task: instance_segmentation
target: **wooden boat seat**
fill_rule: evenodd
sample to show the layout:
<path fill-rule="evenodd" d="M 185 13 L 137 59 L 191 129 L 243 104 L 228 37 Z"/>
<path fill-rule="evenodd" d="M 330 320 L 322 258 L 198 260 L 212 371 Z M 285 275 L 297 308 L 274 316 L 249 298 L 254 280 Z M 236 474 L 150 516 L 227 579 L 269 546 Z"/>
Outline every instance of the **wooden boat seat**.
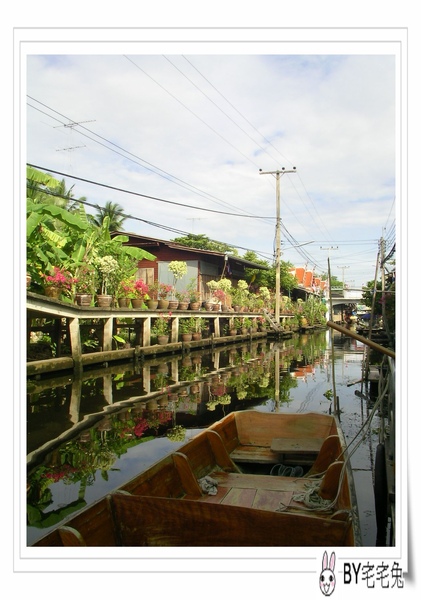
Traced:
<path fill-rule="evenodd" d="M 288 464 L 312 465 L 316 458 L 326 437 L 337 432 L 334 418 L 327 415 L 311 414 L 311 421 L 304 415 L 276 415 L 255 411 L 244 411 L 235 414 L 229 434 L 220 431 L 232 459 L 237 463 Z M 218 423 L 213 427 L 218 430 Z"/>
<path fill-rule="evenodd" d="M 263 446 L 245 445 L 239 444 L 231 453 L 231 457 L 234 462 L 241 463 L 273 464 L 280 462 L 278 454 L 269 448 Z"/>
<path fill-rule="evenodd" d="M 185 494 L 183 498 L 187 500 L 197 500 L 210 503 L 223 504 L 266 510 L 276 511 L 281 506 L 300 507 L 300 503 L 293 501 L 293 495 L 304 493 L 307 489 L 310 479 L 303 477 L 298 478 L 266 475 L 247 474 L 222 470 L 217 464 L 211 465 L 207 473 L 217 484 L 215 496 L 202 492 L 197 476 L 194 472 L 188 457 L 182 453 L 176 451 L 173 455 L 174 465 L 179 475 Z M 325 499 L 334 499 L 338 490 L 343 462 L 334 462 L 327 470 L 322 480 L 320 488 L 320 496 Z"/>
<path fill-rule="evenodd" d="M 59 535 L 63 546 L 70 547 L 75 547 L 86 546 L 85 540 L 78 530 L 72 527 L 66 526 L 61 526 L 58 530 Z"/>

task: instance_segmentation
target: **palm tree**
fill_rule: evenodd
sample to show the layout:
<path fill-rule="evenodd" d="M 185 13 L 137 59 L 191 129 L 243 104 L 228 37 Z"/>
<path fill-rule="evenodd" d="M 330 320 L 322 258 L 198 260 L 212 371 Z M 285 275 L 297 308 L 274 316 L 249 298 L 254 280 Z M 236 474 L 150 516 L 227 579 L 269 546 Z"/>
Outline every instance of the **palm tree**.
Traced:
<path fill-rule="evenodd" d="M 97 205 L 96 206 L 97 211 L 96 215 L 90 215 L 90 221 L 99 227 L 101 227 L 106 217 L 109 217 L 109 231 L 123 231 L 123 224 L 127 217 L 124 214 L 124 209 L 119 204 L 107 201 L 104 208 Z"/>

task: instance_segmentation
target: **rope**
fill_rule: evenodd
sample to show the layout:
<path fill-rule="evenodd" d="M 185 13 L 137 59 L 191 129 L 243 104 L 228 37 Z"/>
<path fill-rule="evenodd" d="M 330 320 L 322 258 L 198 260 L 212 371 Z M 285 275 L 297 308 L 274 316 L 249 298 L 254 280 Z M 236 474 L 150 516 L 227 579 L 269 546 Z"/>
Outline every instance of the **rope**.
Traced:
<path fill-rule="evenodd" d="M 384 397 L 387 391 L 389 382 L 387 381 L 385 387 L 373 406 L 372 411 L 357 433 L 348 445 L 337 458 L 339 459 L 347 452 L 341 471 L 337 493 L 333 500 L 326 500 L 321 498 L 319 494 L 319 490 L 321 483 L 320 479 L 326 472 L 317 474 L 317 476 L 309 477 L 308 480 L 313 480 L 313 484 L 307 484 L 308 491 L 292 495 L 292 500 L 303 503 L 306 508 L 302 509 L 281 503 L 275 512 L 282 512 L 288 510 L 305 510 L 319 512 L 330 512 L 335 508 L 345 475 L 347 463 L 349 462 L 351 457 L 356 451 L 363 441 L 364 437 L 363 435 L 352 451 L 348 451 L 350 447 L 361 434 L 371 423 L 377 409 Z"/>

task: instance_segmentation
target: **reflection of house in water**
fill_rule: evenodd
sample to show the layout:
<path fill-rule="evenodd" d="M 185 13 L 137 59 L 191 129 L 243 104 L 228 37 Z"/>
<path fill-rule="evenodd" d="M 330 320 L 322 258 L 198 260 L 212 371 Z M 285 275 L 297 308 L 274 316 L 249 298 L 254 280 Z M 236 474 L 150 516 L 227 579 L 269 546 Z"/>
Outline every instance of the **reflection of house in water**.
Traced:
<path fill-rule="evenodd" d="M 315 374 L 315 365 L 313 364 L 307 364 L 309 365 L 298 366 L 291 372 L 291 376 L 295 378 L 295 379 L 299 379 L 305 381 L 306 381 L 309 376 L 314 376 Z"/>

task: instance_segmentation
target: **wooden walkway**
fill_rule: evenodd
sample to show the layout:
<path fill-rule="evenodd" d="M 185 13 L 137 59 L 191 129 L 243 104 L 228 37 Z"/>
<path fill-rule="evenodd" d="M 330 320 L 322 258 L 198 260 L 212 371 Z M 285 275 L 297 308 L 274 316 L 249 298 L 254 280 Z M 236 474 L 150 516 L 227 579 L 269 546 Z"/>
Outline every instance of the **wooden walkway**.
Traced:
<path fill-rule="evenodd" d="M 52 299 L 45 296 L 27 292 L 27 338 L 28 344 L 31 332 L 47 330 L 55 344 L 57 354 L 55 358 L 27 362 L 27 375 L 32 376 L 36 374 L 70 370 L 80 374 L 85 366 L 120 360 L 141 360 L 146 356 L 165 354 L 185 353 L 193 349 L 200 349 L 242 341 L 266 337 L 270 331 L 253 332 L 231 336 L 222 335 L 223 327 L 238 316 L 256 319 L 264 317 L 263 313 L 245 313 L 181 310 L 171 311 L 171 331 L 169 343 L 165 345 L 151 344 L 151 329 L 153 320 L 163 314 L 168 315 L 169 310 L 143 310 L 128 308 L 114 308 L 84 307 Z M 194 316 L 209 320 L 211 333 L 209 337 L 188 342 L 179 341 L 179 327 L 181 319 Z M 84 352 L 81 337 L 81 327 L 94 327 L 100 341 L 98 351 L 92 352 Z M 129 327 L 135 334 L 134 347 L 113 350 L 114 335 Z M 64 334 L 70 339 L 71 355 L 62 356 L 61 347 Z M 51 324 L 36 325 L 38 319 L 47 319 Z M 128 326 L 127 319 L 133 319 L 132 323 Z M 291 315 L 286 315 L 283 319 L 288 319 Z"/>

